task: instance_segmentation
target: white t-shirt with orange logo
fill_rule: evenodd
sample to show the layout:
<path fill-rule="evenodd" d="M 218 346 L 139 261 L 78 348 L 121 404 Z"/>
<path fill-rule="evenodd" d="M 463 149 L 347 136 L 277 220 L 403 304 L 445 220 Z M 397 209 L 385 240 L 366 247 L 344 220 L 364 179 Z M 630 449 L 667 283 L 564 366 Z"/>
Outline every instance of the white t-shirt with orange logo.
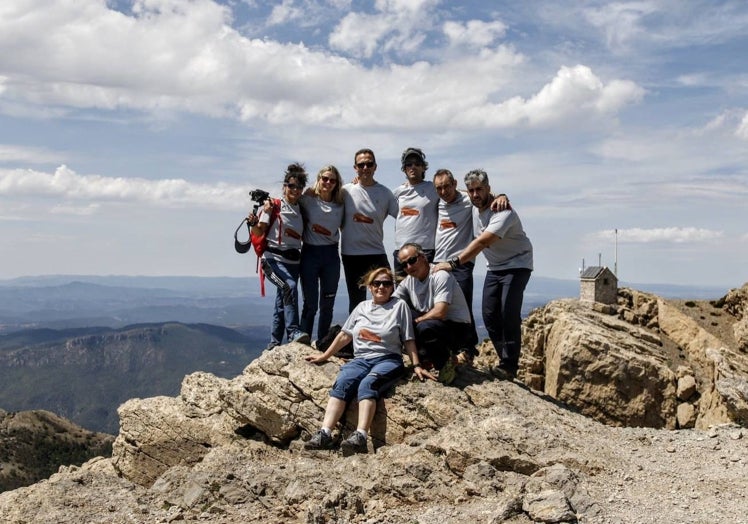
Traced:
<path fill-rule="evenodd" d="M 342 331 L 353 337 L 354 357 L 359 358 L 375 358 L 389 354 L 401 354 L 405 341 L 416 339 L 412 323 L 412 317 L 409 306 L 403 301 L 393 297 L 387 303 L 380 305 L 375 303 L 371 300 L 365 300 L 357 305 L 342 327 Z"/>

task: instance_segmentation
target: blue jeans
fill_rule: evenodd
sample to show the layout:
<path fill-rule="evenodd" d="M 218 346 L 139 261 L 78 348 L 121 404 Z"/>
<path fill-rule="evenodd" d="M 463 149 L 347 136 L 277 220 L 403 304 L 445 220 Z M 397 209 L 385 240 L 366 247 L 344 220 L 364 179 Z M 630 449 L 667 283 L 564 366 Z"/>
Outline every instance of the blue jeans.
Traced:
<path fill-rule="evenodd" d="M 514 270 L 488 271 L 484 280 L 482 311 L 484 323 L 486 327 L 490 338 L 499 357 L 501 367 L 514 372 L 518 370 L 521 345 L 521 311 L 524 291 L 532 271 L 528 269 L 512 269 Z"/>
<path fill-rule="evenodd" d="M 473 272 L 475 264 L 472 260 L 453 269 L 451 272 L 457 283 L 461 289 L 466 300 L 468 308 L 470 314 L 471 326 L 470 336 L 468 342 L 468 349 L 475 350 L 475 346 L 479 343 L 473 313 Z"/>
<path fill-rule="evenodd" d="M 297 284 L 299 276 L 299 264 L 289 264 L 273 260 L 263 259 L 263 269 L 266 273 L 267 279 L 277 287 L 271 334 L 271 342 L 281 344 L 285 333 L 290 342 L 299 332 L 298 293 Z"/>
<path fill-rule="evenodd" d="M 349 403 L 356 395 L 359 401 L 370 399 L 378 399 L 404 374 L 404 367 L 401 355 L 397 354 L 393 354 L 369 359 L 355 358 L 342 366 L 331 391 L 330 396 Z"/>
<path fill-rule="evenodd" d="M 301 331 L 312 335 L 314 324 L 314 319 L 319 307 L 319 315 L 317 331 L 317 338 L 322 339 L 328 332 L 332 321 L 335 298 L 340 277 L 340 261 L 337 244 L 333 245 L 314 245 L 304 244 L 301 252 L 300 277 L 303 294 L 303 303 L 300 326 Z"/>

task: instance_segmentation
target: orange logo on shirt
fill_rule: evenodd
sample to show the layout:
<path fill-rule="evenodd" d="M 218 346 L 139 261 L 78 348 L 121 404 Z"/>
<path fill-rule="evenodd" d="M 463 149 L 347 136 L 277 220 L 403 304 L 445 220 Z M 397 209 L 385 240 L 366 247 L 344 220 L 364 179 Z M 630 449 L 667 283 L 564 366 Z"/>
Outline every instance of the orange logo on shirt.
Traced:
<path fill-rule="evenodd" d="M 401 211 L 401 216 L 418 216 L 420 213 L 418 209 L 411 208 L 407 207 L 403 207 L 400 211 Z"/>
<path fill-rule="evenodd" d="M 300 239 L 302 238 L 300 234 L 294 230 L 292 229 L 285 229 L 285 235 L 295 239 Z"/>
<path fill-rule="evenodd" d="M 382 338 L 377 335 L 371 331 L 365 328 L 362 328 L 359 333 L 358 338 L 364 340 L 375 342 L 382 342 Z"/>
<path fill-rule="evenodd" d="M 318 224 L 313 224 L 312 226 L 312 230 L 313 232 L 327 236 L 331 236 L 332 234 L 329 230 Z"/>
<path fill-rule="evenodd" d="M 447 220 L 443 220 L 440 224 L 440 228 L 443 229 L 448 229 L 455 228 L 458 226 L 455 222 Z"/>
<path fill-rule="evenodd" d="M 354 213 L 353 218 L 354 222 L 368 223 L 369 224 L 373 223 L 374 221 L 373 219 L 363 214 L 359 213 Z"/>

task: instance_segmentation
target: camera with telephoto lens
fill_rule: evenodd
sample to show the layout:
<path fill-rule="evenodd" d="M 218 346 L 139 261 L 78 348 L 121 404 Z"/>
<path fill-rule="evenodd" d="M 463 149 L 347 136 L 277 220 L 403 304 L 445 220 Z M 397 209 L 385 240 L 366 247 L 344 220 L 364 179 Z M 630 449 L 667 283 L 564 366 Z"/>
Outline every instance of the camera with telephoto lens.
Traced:
<path fill-rule="evenodd" d="M 238 238 L 239 231 L 245 222 L 250 229 L 256 224 L 258 218 L 254 218 L 255 222 L 253 223 L 249 221 L 248 217 L 245 217 L 239 225 L 234 233 L 235 249 L 238 253 L 247 253 L 252 246 L 251 238 L 245 242 L 240 241 Z M 256 216 L 259 208 L 264 206 L 265 203 L 270 200 L 270 194 L 264 190 L 258 189 L 254 189 L 249 192 L 249 196 L 255 203 L 251 214 Z"/>

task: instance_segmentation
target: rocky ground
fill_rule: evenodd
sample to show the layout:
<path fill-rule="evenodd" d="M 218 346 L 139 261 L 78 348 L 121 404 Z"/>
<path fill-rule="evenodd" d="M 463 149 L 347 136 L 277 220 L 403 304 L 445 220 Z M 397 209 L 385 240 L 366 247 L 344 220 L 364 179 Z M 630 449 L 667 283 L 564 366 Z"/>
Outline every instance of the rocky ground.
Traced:
<path fill-rule="evenodd" d="M 407 383 L 399 391 L 420 412 L 428 402 L 442 402 L 450 396 L 468 395 L 442 429 L 417 431 L 400 443 L 387 445 L 366 456 L 342 457 L 336 452 L 304 452 L 300 438 L 285 447 L 270 446 L 256 433 L 210 450 L 198 464 L 172 466 L 150 487 L 139 486 L 117 475 L 109 459 L 97 459 L 81 468 L 65 468 L 48 481 L 0 495 L 0 521 L 19 523 L 43 522 L 78 523 L 194 522 L 419 523 L 426 524 L 511 522 L 682 523 L 748 522 L 748 432 L 742 427 L 726 425 L 705 430 L 659 430 L 644 428 L 612 428 L 583 417 L 517 383 L 486 381 L 462 389 L 433 384 Z M 425 419 L 440 411 L 422 412 Z"/>
<path fill-rule="evenodd" d="M 612 427 L 581 414 L 581 410 L 519 382 L 495 381 L 487 371 L 493 357 L 486 346 L 474 369 L 462 369 L 453 386 L 404 380 L 378 410 L 370 454 L 343 458 L 338 452 L 307 452 L 302 442 L 319 426 L 328 391 L 340 362 L 313 367 L 302 358 L 313 349 L 293 343 L 265 353 L 231 381 L 200 372 L 186 377 L 179 398 L 133 399 L 119 408 L 121 427 L 112 459 L 95 459 L 81 467 L 65 467 L 47 481 L 0 495 L 0 522 L 114 523 L 235 522 L 371 523 L 418 523 L 422 524 L 563 522 L 616 523 L 748 523 L 748 429 L 737 423 L 706 424 L 700 429 L 667 429 Z M 548 318 L 555 317 L 556 327 L 537 325 L 551 334 L 543 343 L 553 343 L 552 330 L 565 326 L 594 335 L 588 349 L 602 348 L 618 357 L 618 368 L 638 357 L 636 370 L 646 370 L 646 362 L 658 377 L 669 359 L 636 354 L 658 329 L 652 300 L 640 301 L 642 313 L 618 316 L 633 318 L 632 329 L 616 315 L 576 312 L 575 305 L 566 303 L 548 309 Z M 738 405 L 748 397 L 747 377 L 723 357 L 714 369 L 718 379 L 725 368 L 730 374 L 728 393 L 742 398 L 702 395 L 717 418 L 734 412 L 719 407 Z M 704 315 L 716 336 L 714 306 L 683 304 L 677 306 L 699 321 Z M 739 365 L 744 356 L 742 341 L 729 350 Z M 637 402 L 644 402 L 648 389 L 637 390 Z M 346 418 L 350 430 L 355 412 Z M 687 358 L 697 350 L 680 351 Z"/>

